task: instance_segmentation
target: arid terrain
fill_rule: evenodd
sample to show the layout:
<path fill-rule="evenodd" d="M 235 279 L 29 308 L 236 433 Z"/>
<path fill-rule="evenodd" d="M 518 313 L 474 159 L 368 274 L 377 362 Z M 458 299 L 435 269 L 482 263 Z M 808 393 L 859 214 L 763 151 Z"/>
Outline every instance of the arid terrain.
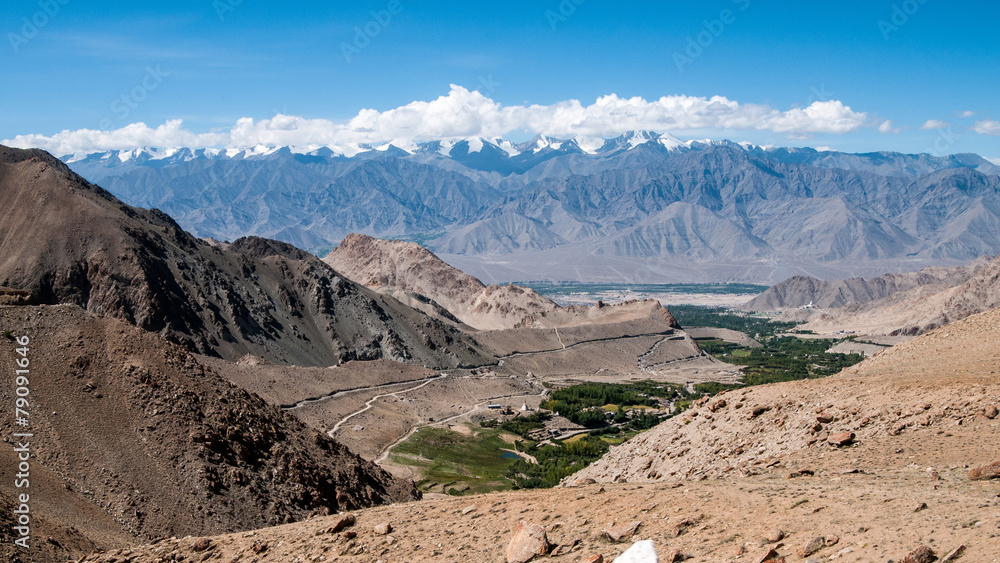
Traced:
<path fill-rule="evenodd" d="M 638 539 L 654 540 L 662 562 L 676 550 L 691 561 L 756 562 L 783 557 L 788 561 L 899 561 L 924 545 L 941 557 L 957 552 L 951 560 L 989 563 L 1000 559 L 1000 487 L 995 480 L 970 480 L 970 470 L 1000 461 L 995 445 L 1000 438 L 996 407 L 1000 402 L 1000 311 L 994 310 L 917 337 L 829 379 L 778 384 L 722 394 L 616 449 L 604 459 L 555 490 L 497 493 L 477 497 L 429 500 L 351 512 L 352 525 L 341 515 L 314 518 L 302 523 L 210 538 L 182 538 L 95 555 L 86 561 L 151 561 L 173 558 L 231 561 L 501 561 L 520 520 L 543 526 L 549 543 L 559 546 L 540 560 L 582 561 L 596 553 L 610 560 Z M 616 543 L 604 531 L 626 534 Z M 627 531 L 634 522 L 640 523 L 631 538 Z"/>
<path fill-rule="evenodd" d="M 897 561 L 921 546 L 970 561 L 994 561 L 1000 551 L 1000 490 L 996 486 L 1000 388 L 1000 309 L 984 311 L 998 302 L 998 260 L 957 271 L 898 278 L 895 290 L 877 299 L 882 282 L 845 284 L 873 297 L 852 312 L 890 302 L 909 317 L 895 332 L 918 336 L 890 348 L 860 341 L 871 358 L 830 378 L 737 389 L 695 402 L 690 409 L 627 441 L 555 489 L 420 500 L 412 470 L 387 452 L 427 426 L 468 434 L 487 413 L 506 406 L 535 408 L 550 389 L 582 382 L 738 382 L 740 371 L 703 353 L 694 338 L 726 339 L 751 348 L 761 344 L 734 330 L 696 328 L 689 334 L 657 300 L 561 307 L 526 288 L 487 286 L 442 262 L 418 245 L 354 237 L 331 265 L 285 243 L 250 237 L 227 243 L 192 238 L 162 213 L 130 207 L 78 177 L 45 152 L 1 149 L 0 198 L 9 219 L 0 230 L 1 361 L 11 367 L 30 357 L 29 415 L 0 425 L 9 444 L 23 449 L 13 434 L 30 428 L 33 552 L 13 548 L 16 449 L 7 449 L 0 472 L 1 556 L 13 561 L 89 560 L 111 563 L 169 561 L 528 561 L 506 553 L 520 521 L 546 528 L 545 557 L 575 562 L 599 553 L 610 560 L 638 539 L 654 540 L 662 560 L 727 561 L 804 560 Z M 18 390 L 0 388 L 0 403 L 15 406 Z"/>
<path fill-rule="evenodd" d="M 781 312 L 778 318 L 803 323 L 799 328 L 829 335 L 842 331 L 868 335 L 915 335 L 1000 305 L 1000 294 L 997 289 L 1000 278 L 1000 258 L 990 259 L 980 258 L 964 266 L 949 268 L 931 268 L 908 274 L 890 274 L 868 280 L 857 278 L 828 282 L 799 276 L 781 282 L 742 306 L 745 311 Z"/>

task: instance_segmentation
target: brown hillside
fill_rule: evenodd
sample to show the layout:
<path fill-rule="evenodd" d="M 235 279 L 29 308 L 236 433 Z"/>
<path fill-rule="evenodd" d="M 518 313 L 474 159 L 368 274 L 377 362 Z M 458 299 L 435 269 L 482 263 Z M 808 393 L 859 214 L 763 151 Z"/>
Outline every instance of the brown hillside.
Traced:
<path fill-rule="evenodd" d="M 863 333 L 902 335 L 916 335 L 984 311 L 1000 306 L 1000 257 L 978 268 L 964 283 L 949 287 L 927 286 L 897 293 L 887 298 L 854 307 L 813 312 L 804 328 L 820 332 L 831 332 L 839 330 L 852 330 Z"/>
<path fill-rule="evenodd" d="M 350 453 L 346 448 L 218 376 L 186 350 L 118 320 L 94 316 L 70 304 L 52 307 L 0 307 L 0 324 L 12 337 L 29 336 L 31 450 L 33 515 L 42 530 L 58 542 L 47 544 L 54 560 L 65 560 L 66 555 L 78 556 L 97 545 L 107 547 L 135 537 L 147 540 L 170 535 L 213 534 L 296 521 L 314 513 L 413 499 L 416 494 L 411 483 L 398 481 L 382 470 Z M 0 362 L 11 367 L 19 357 L 14 341 L 3 337 L 0 348 Z M 14 386 L 0 387 L 0 403 L 13 414 Z M 0 425 L 6 438 L 23 429 L 8 415 Z M 0 489 L 4 504 L 12 502 L 12 480 L 4 479 Z M 7 464 L 0 475 L 10 475 Z"/>
<path fill-rule="evenodd" d="M 484 330 L 510 328 L 530 322 L 531 318 L 549 313 L 559 308 L 556 304 L 532 290 L 515 285 L 487 286 L 475 278 L 445 263 L 432 253 L 416 243 L 382 240 L 359 234 L 350 234 L 323 260 L 348 278 L 369 288 L 412 295 L 419 301 L 431 300 L 471 327 Z"/>
<path fill-rule="evenodd" d="M 189 235 L 160 211 L 132 208 L 71 172 L 66 166 L 43 151 L 0 148 L 0 285 L 30 291 L 36 304 L 72 303 L 98 314 L 116 317 L 161 335 L 192 350 L 233 360 L 252 353 L 277 363 L 301 365 L 331 365 L 355 359 L 392 359 L 436 367 L 477 365 L 491 361 L 474 342 L 460 332 L 390 298 L 357 286 L 341 277 L 317 258 L 284 244 L 252 238 L 239 241 L 222 250 Z"/>

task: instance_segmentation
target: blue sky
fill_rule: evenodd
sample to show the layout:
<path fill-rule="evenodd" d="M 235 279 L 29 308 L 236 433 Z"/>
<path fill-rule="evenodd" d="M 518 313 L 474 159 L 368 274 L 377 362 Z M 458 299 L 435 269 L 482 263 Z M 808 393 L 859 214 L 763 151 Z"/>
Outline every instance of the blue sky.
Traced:
<path fill-rule="evenodd" d="M 607 136 L 634 125 L 689 138 L 721 138 L 765 144 L 826 147 L 855 152 L 878 150 L 939 153 L 973 152 L 1000 159 L 1000 40 L 996 31 L 1000 5 L 935 0 L 820 2 L 765 2 L 761 0 L 721 0 L 697 2 L 607 2 L 595 0 L 514 1 L 482 4 L 402 0 L 274 3 L 251 0 L 179 0 L 150 7 L 136 2 L 39 0 L 7 2 L 0 18 L 0 66 L 3 78 L 0 139 L 57 150 L 99 148 L 148 142 L 227 145 L 256 142 L 346 143 L 496 134 L 519 140 L 537 134 Z M 366 108 L 378 112 L 357 120 Z M 276 113 L 295 119 L 273 120 Z"/>

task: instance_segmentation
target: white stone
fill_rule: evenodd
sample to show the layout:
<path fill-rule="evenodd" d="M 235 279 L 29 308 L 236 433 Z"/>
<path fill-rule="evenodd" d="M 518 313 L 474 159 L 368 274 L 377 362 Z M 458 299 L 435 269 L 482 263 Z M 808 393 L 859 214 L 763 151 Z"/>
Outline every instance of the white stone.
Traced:
<path fill-rule="evenodd" d="M 614 563 L 658 563 L 658 558 L 653 540 L 644 540 L 636 542 L 625 552 L 614 560 Z"/>

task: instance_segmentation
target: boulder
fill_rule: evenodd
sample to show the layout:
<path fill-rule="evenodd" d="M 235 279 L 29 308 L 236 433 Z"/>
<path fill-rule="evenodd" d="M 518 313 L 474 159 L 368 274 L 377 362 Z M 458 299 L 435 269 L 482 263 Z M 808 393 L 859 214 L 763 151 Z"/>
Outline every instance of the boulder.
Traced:
<path fill-rule="evenodd" d="M 902 559 L 900 563 L 932 563 L 937 560 L 936 554 L 928 546 L 921 546 Z"/>
<path fill-rule="evenodd" d="M 826 546 L 826 542 L 824 537 L 815 537 L 797 550 L 797 553 L 800 557 L 805 558 L 815 553 Z"/>
<path fill-rule="evenodd" d="M 508 563 L 527 563 L 537 556 L 546 555 L 552 547 L 546 536 L 545 529 L 541 526 L 523 521 L 520 521 L 506 550 L 506 559 Z"/>
<path fill-rule="evenodd" d="M 620 542 L 625 541 L 631 538 L 637 530 L 641 523 L 640 521 L 633 521 L 613 526 L 603 531 L 608 538 L 615 542 Z"/>
<path fill-rule="evenodd" d="M 773 548 L 769 547 L 758 553 L 750 560 L 753 563 L 760 563 L 773 562 L 781 560 L 784 558 L 780 558 L 778 552 Z"/>
<path fill-rule="evenodd" d="M 968 478 L 971 480 L 984 480 L 1000 478 L 1000 461 L 991 464 L 978 467 L 971 469 L 968 474 Z"/>
<path fill-rule="evenodd" d="M 356 520 L 355 516 L 352 514 L 344 514 L 338 516 L 334 523 L 327 531 L 332 534 L 337 533 L 355 524 Z"/>
<path fill-rule="evenodd" d="M 776 543 L 784 539 L 785 536 L 784 531 L 778 528 L 774 528 L 767 531 L 763 536 L 766 541 L 770 543 Z"/>
<path fill-rule="evenodd" d="M 854 441 L 856 435 L 852 432 L 837 432 L 839 433 L 834 433 L 828 436 L 827 441 L 831 444 L 838 447 L 849 445 Z"/>

